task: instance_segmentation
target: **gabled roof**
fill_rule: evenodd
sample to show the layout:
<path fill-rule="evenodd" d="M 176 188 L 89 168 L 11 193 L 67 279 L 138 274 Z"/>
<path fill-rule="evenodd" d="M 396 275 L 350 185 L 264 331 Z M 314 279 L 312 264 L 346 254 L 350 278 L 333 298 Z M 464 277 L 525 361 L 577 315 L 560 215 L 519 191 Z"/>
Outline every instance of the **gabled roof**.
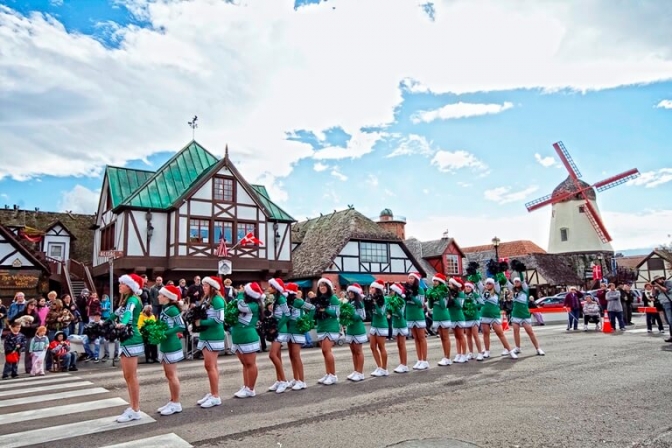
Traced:
<path fill-rule="evenodd" d="M 518 241 L 501 242 L 498 248 L 498 255 L 503 258 L 519 257 L 524 255 L 537 254 L 546 254 L 546 251 L 531 241 L 525 240 L 516 240 Z M 467 254 L 494 251 L 492 244 L 487 244 L 489 245 L 475 246 L 462 248 L 463 253 Z"/>
<path fill-rule="evenodd" d="M 43 269 L 45 272 L 49 273 L 50 269 L 43 260 L 39 259 L 36 254 L 23 245 L 13 232 L 3 225 L 0 225 L 0 234 L 10 242 L 14 248 L 18 250 L 24 257 L 33 263 L 35 267 Z"/>
<path fill-rule="evenodd" d="M 527 269 L 536 268 L 538 273 L 547 281 L 549 285 L 558 286 L 564 286 L 579 285 L 583 283 L 582 279 L 579 276 L 570 266 L 571 260 L 569 257 L 558 254 L 534 254 L 527 257 L 519 259 L 526 264 Z"/>
<path fill-rule="evenodd" d="M 672 255 L 669 254 L 664 251 L 657 249 L 656 249 L 642 259 L 636 266 L 637 270 L 639 268 L 646 262 L 655 255 L 669 262 L 670 263 L 672 263 Z M 616 258 L 617 264 L 621 265 L 620 264 L 620 258 Z"/>
<path fill-rule="evenodd" d="M 295 222 L 295 219 L 286 212 L 271 200 L 267 191 L 265 187 L 261 185 L 255 185 L 251 185 L 251 186 L 257 198 L 268 211 L 270 214 L 269 219 L 277 221 Z"/>
<path fill-rule="evenodd" d="M 195 141 L 192 141 L 170 159 L 157 171 L 150 176 L 139 188 L 123 201 L 122 205 L 126 206 L 153 209 L 167 209 L 195 183 L 201 178 L 208 175 L 210 171 L 219 160 Z"/>
<path fill-rule="evenodd" d="M 57 220 L 53 222 L 44 230 L 45 235 L 47 233 L 53 228 L 57 226 L 61 226 L 70 236 L 72 241 L 77 239 L 77 238 L 68 228 L 62 221 L 58 220 Z"/>
<path fill-rule="evenodd" d="M 618 257 L 614 258 L 618 265 L 618 266 L 627 268 L 631 269 L 635 269 L 639 267 L 642 263 L 644 261 L 647 259 L 647 255 L 638 255 L 634 256 L 628 256 Z"/>
<path fill-rule="evenodd" d="M 127 199 L 155 173 L 150 171 L 111 166 L 107 166 L 106 171 L 106 175 L 108 180 L 110 199 L 111 197 L 112 208 L 115 208 L 121 204 Z"/>
<path fill-rule="evenodd" d="M 351 240 L 366 240 L 386 242 L 400 242 L 402 248 L 406 248 L 404 242 L 394 234 L 385 230 L 372 220 L 353 209 L 347 209 L 294 224 L 292 228 L 292 243 L 299 244 L 292 254 L 293 269 L 289 278 L 302 278 L 319 276 L 327 269 L 346 244 Z M 408 250 L 408 254 L 416 265 L 420 264 Z"/>
<path fill-rule="evenodd" d="M 421 266 L 425 271 L 428 276 L 434 276 L 437 272 L 427 260 L 423 257 L 424 253 L 423 248 L 423 242 L 422 242 L 415 238 L 411 238 L 404 241 L 409 250 L 418 261 Z"/>

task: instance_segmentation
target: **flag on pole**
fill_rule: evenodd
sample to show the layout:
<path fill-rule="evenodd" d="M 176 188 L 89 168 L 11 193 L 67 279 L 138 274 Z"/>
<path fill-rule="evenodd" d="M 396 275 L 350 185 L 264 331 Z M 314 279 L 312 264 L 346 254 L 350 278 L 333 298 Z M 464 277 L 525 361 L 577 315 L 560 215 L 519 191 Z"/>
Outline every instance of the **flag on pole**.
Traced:
<path fill-rule="evenodd" d="M 217 249 L 217 256 L 220 257 L 228 257 L 228 251 L 226 243 L 226 239 L 222 238 L 221 237 L 219 245 Z"/>
<path fill-rule="evenodd" d="M 245 237 L 241 239 L 239 243 L 241 246 L 252 245 L 263 246 L 264 244 L 262 241 L 255 237 L 253 232 L 249 232 L 249 233 L 245 235 Z"/>

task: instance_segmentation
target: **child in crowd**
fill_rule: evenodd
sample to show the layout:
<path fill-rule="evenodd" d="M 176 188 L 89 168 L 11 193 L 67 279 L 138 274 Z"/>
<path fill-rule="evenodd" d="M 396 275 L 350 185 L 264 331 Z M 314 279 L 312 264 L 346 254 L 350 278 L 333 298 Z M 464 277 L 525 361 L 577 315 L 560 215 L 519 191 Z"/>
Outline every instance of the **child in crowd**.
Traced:
<path fill-rule="evenodd" d="M 46 355 L 49 344 L 49 338 L 46 336 L 47 330 L 46 326 L 39 326 L 36 332 L 36 336 L 31 341 L 29 350 L 32 361 L 32 365 L 30 373 L 31 376 L 44 376 L 45 372 L 44 367 Z"/>
<path fill-rule="evenodd" d="M 145 359 L 145 363 L 153 363 L 158 362 L 158 349 L 157 345 L 150 344 L 147 342 L 145 342 L 144 347 Z M 138 322 L 138 329 L 142 329 L 147 321 L 156 321 L 156 316 L 153 314 L 151 305 L 145 305 L 139 317 Z"/>
<path fill-rule="evenodd" d="M 61 371 L 65 372 L 68 371 L 77 371 L 76 362 L 76 354 L 70 351 L 70 342 L 65 337 L 65 333 L 61 331 L 55 332 L 54 340 L 49 344 L 49 348 L 55 367 L 59 367 L 59 363 L 62 363 Z"/>
<path fill-rule="evenodd" d="M 10 332 L 4 340 L 5 364 L 3 370 L 2 379 L 14 378 L 18 378 L 18 365 L 20 358 L 20 353 L 25 349 L 26 343 L 26 338 L 20 331 L 22 323 L 16 322 L 10 325 Z"/>

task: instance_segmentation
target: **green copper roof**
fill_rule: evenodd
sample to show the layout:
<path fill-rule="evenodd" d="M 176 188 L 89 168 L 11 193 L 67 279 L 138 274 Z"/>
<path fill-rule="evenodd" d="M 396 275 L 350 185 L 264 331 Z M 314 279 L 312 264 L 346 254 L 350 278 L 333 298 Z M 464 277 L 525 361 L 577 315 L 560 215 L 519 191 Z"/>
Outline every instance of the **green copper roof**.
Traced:
<path fill-rule="evenodd" d="M 176 154 L 157 171 L 148 178 L 145 183 L 123 202 L 123 205 L 145 208 L 162 209 L 168 208 L 194 184 L 198 179 L 208 174 L 210 170 L 219 160 L 196 142 L 192 142 Z"/>
<path fill-rule="evenodd" d="M 113 208 L 121 204 L 152 176 L 154 173 L 150 171 L 139 170 L 110 166 L 108 166 L 106 170 L 111 198 Z"/>
<path fill-rule="evenodd" d="M 266 208 L 272 215 L 268 218 L 272 220 L 282 221 L 295 222 L 295 219 L 293 218 L 281 208 L 272 201 L 271 200 L 265 187 L 261 185 L 251 185 L 259 200 Z"/>

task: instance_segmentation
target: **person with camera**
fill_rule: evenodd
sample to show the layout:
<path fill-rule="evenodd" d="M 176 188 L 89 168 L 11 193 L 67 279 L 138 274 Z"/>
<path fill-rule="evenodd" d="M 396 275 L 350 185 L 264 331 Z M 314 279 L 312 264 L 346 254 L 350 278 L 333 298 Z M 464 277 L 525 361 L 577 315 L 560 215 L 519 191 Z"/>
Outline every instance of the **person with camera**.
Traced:
<path fill-rule="evenodd" d="M 659 275 L 654 277 L 653 281 L 651 283 L 655 291 L 655 296 L 663 309 L 664 315 L 668 324 L 670 334 L 669 338 L 665 339 L 665 342 L 672 342 L 672 280 L 667 280 L 662 276 Z"/>

